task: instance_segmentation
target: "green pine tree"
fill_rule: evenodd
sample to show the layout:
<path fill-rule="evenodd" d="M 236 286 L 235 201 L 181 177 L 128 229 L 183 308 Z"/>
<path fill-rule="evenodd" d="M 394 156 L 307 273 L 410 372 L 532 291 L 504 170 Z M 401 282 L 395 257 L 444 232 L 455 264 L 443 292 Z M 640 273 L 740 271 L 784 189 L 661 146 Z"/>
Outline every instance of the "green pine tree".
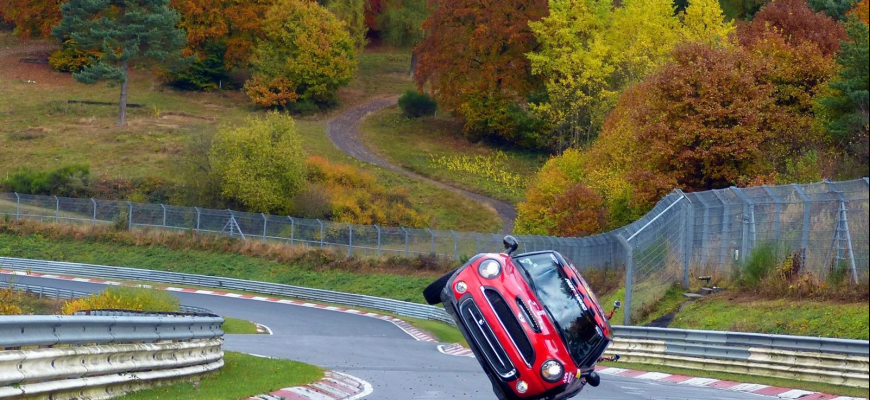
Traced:
<path fill-rule="evenodd" d="M 846 26 L 850 40 L 842 42 L 842 46 L 838 59 L 841 69 L 837 77 L 828 84 L 831 90 L 832 94 L 818 101 L 823 109 L 823 115 L 828 129 L 832 137 L 848 152 L 866 167 L 868 160 L 868 102 L 868 89 L 870 89 L 870 82 L 868 69 L 870 64 L 870 40 L 868 40 L 868 26 L 856 17 L 851 17 Z"/>
<path fill-rule="evenodd" d="M 95 62 L 72 76 L 78 81 L 87 84 L 93 84 L 101 80 L 108 81 L 110 85 L 121 85 L 118 125 L 126 125 L 126 111 L 130 63 L 148 60 L 163 61 L 179 52 L 185 42 L 185 33 L 176 27 L 180 16 L 168 7 L 169 0 L 70 0 L 61 6 L 62 20 L 54 30 L 53 35 L 61 40 L 70 37 L 84 48 L 100 49 L 104 55 Z"/>

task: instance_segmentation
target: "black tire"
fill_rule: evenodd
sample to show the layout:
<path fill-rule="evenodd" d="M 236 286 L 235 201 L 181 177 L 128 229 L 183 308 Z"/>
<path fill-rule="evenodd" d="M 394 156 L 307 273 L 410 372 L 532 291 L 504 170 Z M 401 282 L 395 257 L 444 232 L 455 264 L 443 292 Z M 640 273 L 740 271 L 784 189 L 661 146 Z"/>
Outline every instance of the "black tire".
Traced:
<path fill-rule="evenodd" d="M 441 293 L 456 270 L 454 270 L 439 278 L 433 282 L 424 289 L 423 294 L 425 299 L 429 305 L 435 305 L 441 303 Z"/>

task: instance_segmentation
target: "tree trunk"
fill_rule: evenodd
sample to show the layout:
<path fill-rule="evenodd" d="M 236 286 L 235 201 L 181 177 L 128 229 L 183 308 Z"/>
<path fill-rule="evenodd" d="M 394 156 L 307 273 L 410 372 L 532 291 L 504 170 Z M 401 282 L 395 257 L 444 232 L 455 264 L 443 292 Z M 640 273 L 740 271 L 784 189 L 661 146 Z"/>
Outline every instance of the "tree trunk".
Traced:
<path fill-rule="evenodd" d="M 123 64 L 123 79 L 121 83 L 121 90 L 119 102 L 119 116 L 118 120 L 117 125 L 122 126 L 126 126 L 126 118 L 127 96 L 128 83 L 129 77 L 128 65 L 128 61 L 124 59 Z"/>
<path fill-rule="evenodd" d="M 412 50 L 411 63 L 409 73 L 410 77 L 414 77 L 415 70 L 417 65 L 417 53 L 416 48 Z"/>

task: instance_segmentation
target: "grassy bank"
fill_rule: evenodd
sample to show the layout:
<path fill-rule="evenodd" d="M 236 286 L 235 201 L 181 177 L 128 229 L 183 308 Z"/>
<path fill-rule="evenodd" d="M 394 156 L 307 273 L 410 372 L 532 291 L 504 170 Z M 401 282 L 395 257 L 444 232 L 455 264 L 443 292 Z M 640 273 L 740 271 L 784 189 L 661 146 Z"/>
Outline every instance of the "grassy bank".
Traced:
<path fill-rule="evenodd" d="M 404 117 L 398 107 L 392 107 L 367 117 L 361 127 L 364 141 L 373 149 L 394 164 L 447 183 L 512 203 L 522 200 L 526 183 L 546 160 L 544 155 L 514 150 L 499 150 L 481 143 L 471 143 L 461 135 L 462 127 L 460 123 L 448 117 L 409 119 Z M 505 176 L 485 175 L 486 170 L 503 171 Z"/>
<path fill-rule="evenodd" d="M 217 372 L 194 380 L 136 392 L 120 397 L 125 400 L 150 400 L 154 399 L 177 400 L 197 399 L 202 400 L 221 400 L 245 398 L 287 387 L 303 385 L 319 380 L 323 377 L 323 370 L 313 366 L 288 360 L 266 359 L 234 352 L 225 352 L 225 366 Z"/>
<path fill-rule="evenodd" d="M 0 256 L 43 259 L 99 264 L 237 278 L 287 284 L 399 299 L 408 301 L 423 302 L 422 291 L 440 272 L 422 270 L 414 272 L 412 262 L 404 260 L 405 268 L 390 268 L 391 263 L 402 263 L 401 258 L 390 261 L 346 259 L 327 252 L 307 252 L 290 248 L 279 248 L 288 255 L 271 259 L 269 255 L 252 256 L 235 253 L 178 248 L 173 248 L 172 244 L 147 237 L 142 238 L 128 237 L 123 234 L 108 236 L 84 235 L 76 239 L 47 236 L 51 233 L 22 235 L 11 233 L 7 228 L 5 233 L 0 233 Z M 223 241 L 216 239 L 214 249 L 224 242 L 230 249 L 233 244 L 244 247 L 249 246 L 244 242 Z M 0 232 L 10 226 L 0 223 Z"/>
<path fill-rule="evenodd" d="M 228 317 L 224 317 L 224 322 L 221 326 L 222 330 L 227 334 L 259 334 L 256 324 L 249 321 L 235 318 Z"/>

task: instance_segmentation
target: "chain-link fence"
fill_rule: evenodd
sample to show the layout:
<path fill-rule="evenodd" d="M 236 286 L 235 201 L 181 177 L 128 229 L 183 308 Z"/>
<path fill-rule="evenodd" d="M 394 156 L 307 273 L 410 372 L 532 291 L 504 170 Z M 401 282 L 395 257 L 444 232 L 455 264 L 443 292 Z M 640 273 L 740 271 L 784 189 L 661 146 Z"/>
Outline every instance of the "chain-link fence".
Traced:
<path fill-rule="evenodd" d="M 564 238 L 544 236 L 517 236 L 523 251 L 556 250 L 575 262 L 579 269 L 625 269 L 625 324 L 629 326 L 646 306 L 655 303 L 674 283 L 688 287 L 690 276 L 729 274 L 742 265 L 758 246 L 772 246 L 781 254 L 800 254 L 802 265 L 823 279 L 833 271 L 846 274 L 855 282 L 868 280 L 868 179 L 795 185 L 732 188 L 693 193 L 674 192 L 664 198 L 643 218 L 615 231 L 582 238 Z M 494 234 L 348 224 L 319 220 L 221 210 L 126 202 L 0 193 L 0 215 L 8 219 L 115 226 L 120 229 L 163 229 L 227 235 L 244 239 L 329 250 L 357 257 L 437 255 L 459 261 L 481 252 L 501 251 L 502 235 Z"/>

